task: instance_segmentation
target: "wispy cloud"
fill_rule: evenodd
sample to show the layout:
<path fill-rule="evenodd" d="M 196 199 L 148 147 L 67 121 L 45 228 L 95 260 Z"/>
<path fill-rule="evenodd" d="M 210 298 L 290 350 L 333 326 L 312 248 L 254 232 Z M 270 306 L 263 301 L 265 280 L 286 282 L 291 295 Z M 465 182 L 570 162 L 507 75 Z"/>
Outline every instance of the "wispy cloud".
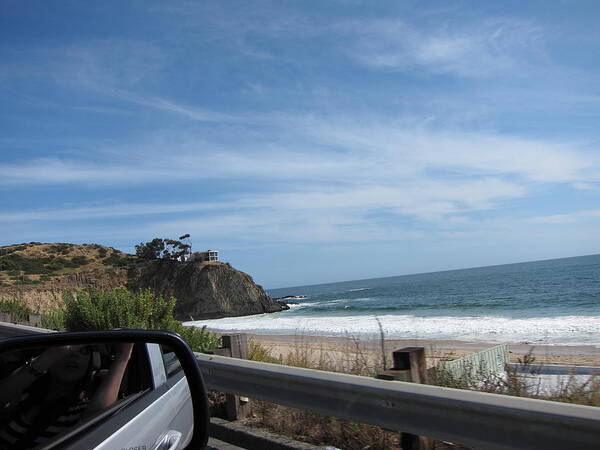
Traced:
<path fill-rule="evenodd" d="M 192 133 L 174 138 L 169 134 L 132 144 L 128 147 L 108 147 L 101 153 L 96 152 L 94 160 L 78 159 L 41 159 L 0 165 L 0 185 L 45 185 L 49 184 L 106 186 L 131 185 L 141 186 L 171 183 L 175 173 L 177 181 L 195 184 L 208 180 L 238 180 L 250 193 L 238 196 L 236 202 L 226 198 L 215 201 L 225 208 L 252 208 L 280 216 L 284 210 L 305 210 L 305 217 L 328 208 L 340 214 L 347 210 L 361 219 L 380 212 L 401 216 L 435 221 L 462 214 L 493 209 L 509 200 L 531 195 L 548 184 L 600 182 L 600 161 L 596 155 L 580 150 L 576 144 L 559 143 L 496 135 L 437 131 L 423 127 L 418 131 L 371 118 L 357 123 L 326 118 L 318 119 L 299 116 L 295 119 L 272 120 L 270 127 L 246 134 L 236 128 L 231 131 L 244 141 L 243 147 L 222 141 L 221 136 Z M 205 206 L 195 203 L 191 210 Z"/>
<path fill-rule="evenodd" d="M 466 77 L 480 77 L 497 76 L 501 73 L 511 72 L 512 77 L 520 75 L 517 69 L 521 70 L 530 64 L 532 57 L 539 60 L 542 55 L 542 34 L 540 28 L 534 24 L 517 20 L 488 20 L 474 24 L 453 24 L 448 22 L 427 28 L 418 28 L 406 21 L 395 19 L 380 19 L 339 24 L 337 28 L 350 36 L 352 44 L 348 51 L 350 55 L 363 64 L 378 68 L 400 70 L 426 70 L 433 73 L 450 74 Z"/>
<path fill-rule="evenodd" d="M 499 248 L 519 234 L 523 241 L 549 233 L 582 223 L 591 229 L 597 214 L 591 199 L 600 182 L 600 156 L 594 119 L 598 112 L 596 71 L 588 69 L 584 53 L 567 58 L 558 53 L 575 47 L 562 41 L 558 51 L 548 20 L 518 10 L 494 19 L 486 8 L 453 6 L 441 12 L 423 8 L 414 14 L 401 14 L 406 7 L 391 3 L 369 7 L 369 15 L 354 3 L 307 10 L 297 4 L 239 4 L 234 8 L 195 2 L 159 3 L 122 20 L 136 32 L 118 33 L 106 39 L 83 40 L 77 35 L 1 46 L 9 55 L 0 64 L 0 95 L 5 102 L 7 122 L 0 145 L 0 193 L 11 195 L 0 213 L 4 240 L 17 236 L 101 236 L 128 241 L 189 231 L 212 241 L 266 246 L 274 242 L 334 244 L 348 242 L 417 242 L 437 249 L 442 242 L 456 254 L 455 241 L 495 242 Z M 564 198 L 576 198 L 582 210 L 571 214 Z M 146 21 L 144 27 L 132 27 L 142 16 Z M 116 25 L 106 24 L 109 37 Z"/>
<path fill-rule="evenodd" d="M 595 219 L 600 218 L 600 209 L 591 209 L 589 210 L 583 210 L 570 213 L 549 215 L 529 218 L 527 221 L 531 223 L 540 224 L 570 224 L 580 222 L 584 220 Z"/>

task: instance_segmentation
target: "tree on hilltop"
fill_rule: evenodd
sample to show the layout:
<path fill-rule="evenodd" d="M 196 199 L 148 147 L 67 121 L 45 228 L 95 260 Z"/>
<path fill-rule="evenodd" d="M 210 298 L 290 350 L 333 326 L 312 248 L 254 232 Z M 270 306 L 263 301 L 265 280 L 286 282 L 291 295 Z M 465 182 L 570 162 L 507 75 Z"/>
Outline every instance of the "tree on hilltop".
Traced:
<path fill-rule="evenodd" d="M 135 246 L 137 257 L 149 259 L 161 259 L 178 260 L 189 253 L 191 246 L 178 240 L 155 238 L 153 240 L 145 243 L 141 243 Z"/>

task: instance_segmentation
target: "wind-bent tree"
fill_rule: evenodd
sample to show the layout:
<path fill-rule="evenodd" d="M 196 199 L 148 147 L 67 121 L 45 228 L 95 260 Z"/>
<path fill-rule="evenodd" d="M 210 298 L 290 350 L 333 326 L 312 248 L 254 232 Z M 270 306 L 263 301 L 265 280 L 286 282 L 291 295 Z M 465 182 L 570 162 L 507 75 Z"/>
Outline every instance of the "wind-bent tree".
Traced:
<path fill-rule="evenodd" d="M 154 259 L 161 259 L 178 260 L 188 254 L 191 246 L 180 241 L 170 239 L 154 238 L 153 240 L 145 243 L 141 243 L 135 246 L 137 256 L 141 258 Z"/>

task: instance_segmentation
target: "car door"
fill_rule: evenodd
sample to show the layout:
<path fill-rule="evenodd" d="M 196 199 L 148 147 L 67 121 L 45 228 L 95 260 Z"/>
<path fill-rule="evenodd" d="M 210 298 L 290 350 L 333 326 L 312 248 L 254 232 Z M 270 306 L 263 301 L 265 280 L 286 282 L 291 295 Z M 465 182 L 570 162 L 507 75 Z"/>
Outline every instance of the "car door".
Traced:
<path fill-rule="evenodd" d="M 66 449 L 103 449 L 151 450 L 155 449 L 168 450 L 184 449 L 191 439 L 193 431 L 193 411 L 189 388 L 183 371 L 177 369 L 179 363 L 173 352 L 156 344 L 147 343 L 143 345 L 145 349 L 145 361 L 139 355 L 135 363 L 148 373 L 152 386 L 144 391 L 134 394 L 135 398 L 126 404 L 119 410 L 96 426 L 91 432 L 87 432 L 81 438 L 72 440 Z M 143 374 L 135 374 L 135 369 L 129 374 L 133 377 L 145 378 Z"/>

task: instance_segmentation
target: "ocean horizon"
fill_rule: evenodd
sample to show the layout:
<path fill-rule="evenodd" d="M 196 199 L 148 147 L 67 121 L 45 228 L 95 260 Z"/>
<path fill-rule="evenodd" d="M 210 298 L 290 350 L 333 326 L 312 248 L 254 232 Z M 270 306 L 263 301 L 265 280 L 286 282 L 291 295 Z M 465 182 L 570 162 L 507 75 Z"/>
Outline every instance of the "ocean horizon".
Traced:
<path fill-rule="evenodd" d="M 283 288 L 269 289 L 268 293 L 273 297 L 295 296 L 290 310 L 277 313 L 188 322 L 197 326 L 207 325 L 210 330 L 229 332 L 233 331 L 266 334 L 340 336 L 338 335 L 375 336 L 379 334 L 379 322 L 387 338 L 404 339 L 426 339 L 521 343 L 540 345 L 591 345 L 600 347 L 600 254 L 575 257 L 426 273 Z"/>

